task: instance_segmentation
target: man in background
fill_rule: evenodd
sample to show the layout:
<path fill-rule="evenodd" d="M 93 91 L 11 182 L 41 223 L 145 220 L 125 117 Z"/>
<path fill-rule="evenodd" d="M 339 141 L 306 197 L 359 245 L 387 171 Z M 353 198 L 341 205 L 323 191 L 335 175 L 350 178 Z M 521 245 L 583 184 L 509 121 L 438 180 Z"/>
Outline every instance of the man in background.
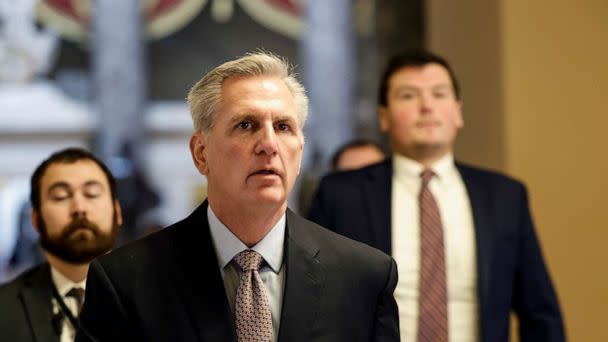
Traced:
<path fill-rule="evenodd" d="M 0 341 L 73 341 L 79 324 L 78 319 L 79 311 L 84 299 L 84 293 L 89 262 L 98 255 L 108 252 L 114 244 L 122 219 L 120 206 L 116 198 L 115 180 L 105 165 L 89 152 L 78 148 L 69 148 L 54 153 L 37 167 L 31 178 L 30 202 L 32 207 L 31 218 L 34 226 L 39 233 L 39 242 L 47 263 L 34 267 L 12 281 L 0 287 Z"/>
<path fill-rule="evenodd" d="M 397 280 L 396 265 L 389 256 L 364 244 L 345 238 L 300 217 L 287 208 L 287 198 L 299 173 L 304 141 L 302 130 L 306 118 L 308 102 L 303 86 L 295 78 L 284 60 L 268 53 L 255 53 L 225 63 L 208 72 L 190 91 L 188 99 L 195 128 L 190 140 L 190 151 L 195 167 L 207 180 L 207 200 L 185 219 L 161 231 L 92 261 L 87 284 L 87 298 L 82 315 L 82 326 L 90 332 L 92 338 L 78 334 L 77 341 L 290 341 L 399 341 L 398 316 L 393 293 Z"/>
<path fill-rule="evenodd" d="M 384 153 L 381 147 L 375 143 L 371 141 L 363 139 L 358 139 L 346 143 L 339 148 L 332 157 L 331 164 L 331 168 L 330 172 L 343 171 L 361 168 L 381 161 L 386 158 Z M 300 185 L 298 193 L 298 208 L 300 213 L 308 213 L 312 199 L 316 192 L 321 177 L 311 172 L 300 175 Z"/>
<path fill-rule="evenodd" d="M 379 92 L 379 117 L 381 129 L 388 134 L 393 153 L 392 159 L 360 170 L 328 175 L 321 182 L 309 214 L 310 219 L 339 233 L 378 248 L 392 255 L 398 263 L 400 276 L 395 294 L 399 306 L 401 338 L 407 341 L 459 341 L 508 342 L 510 315 L 513 311 L 518 317 L 520 342 L 565 341 L 564 329 L 557 298 L 544 262 L 530 213 L 526 189 L 523 184 L 506 176 L 455 162 L 453 156 L 454 142 L 458 132 L 464 125 L 458 84 L 451 68 L 443 58 L 426 52 L 396 55 L 388 64 L 382 77 Z"/>
<path fill-rule="evenodd" d="M 362 139 L 358 139 L 345 144 L 339 148 L 332 158 L 332 169 L 335 171 L 343 171 L 361 168 L 381 161 L 385 159 L 385 155 L 380 146 L 370 141 Z"/>

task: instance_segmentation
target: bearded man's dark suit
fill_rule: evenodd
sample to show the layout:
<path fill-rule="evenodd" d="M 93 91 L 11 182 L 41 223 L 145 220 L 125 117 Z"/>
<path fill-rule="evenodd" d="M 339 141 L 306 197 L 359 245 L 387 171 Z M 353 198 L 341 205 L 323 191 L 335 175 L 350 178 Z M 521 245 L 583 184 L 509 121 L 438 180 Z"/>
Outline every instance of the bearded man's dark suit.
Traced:
<path fill-rule="evenodd" d="M 52 281 L 50 268 L 49 264 L 43 264 L 29 270 L 10 282 L 0 287 L 0 341 L 14 341 L 59 342 L 59 336 L 53 325 L 52 302 Z"/>
<path fill-rule="evenodd" d="M 476 236 L 480 332 L 481 342 L 508 342 L 510 311 L 514 311 L 518 316 L 521 342 L 565 341 L 564 328 L 556 295 L 543 259 L 530 214 L 526 190 L 523 184 L 502 175 L 456 163 L 457 168 L 464 182 L 471 205 Z M 310 210 L 309 219 L 338 233 L 370 245 L 391 255 L 391 211 L 392 161 L 388 160 L 359 170 L 330 174 L 322 179 Z"/>
<path fill-rule="evenodd" d="M 100 341 L 236 341 L 235 327 L 209 230 L 206 202 L 184 220 L 155 234 L 93 261 L 88 274 L 86 300 L 81 316 L 81 325 Z M 397 281 L 396 264 L 389 256 L 364 244 L 343 237 L 306 220 L 287 209 L 284 265 L 286 274 L 278 341 L 399 341 L 398 314 L 393 292 Z M 89 341 L 79 334 L 76 341 Z"/>

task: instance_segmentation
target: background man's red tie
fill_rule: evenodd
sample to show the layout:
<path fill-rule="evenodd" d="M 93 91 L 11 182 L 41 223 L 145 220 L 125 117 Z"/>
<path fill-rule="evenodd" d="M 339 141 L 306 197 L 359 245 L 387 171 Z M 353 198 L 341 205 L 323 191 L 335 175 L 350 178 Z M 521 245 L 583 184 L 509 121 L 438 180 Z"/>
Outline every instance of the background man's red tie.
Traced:
<path fill-rule="evenodd" d="M 445 253 L 442 224 L 438 206 L 428 186 L 429 182 L 434 175 L 432 171 L 426 170 L 421 174 L 422 184 L 419 198 L 420 216 L 420 277 L 419 300 L 418 335 L 418 342 L 435 342 L 448 341 L 447 302 L 447 294 L 445 260 Z"/>

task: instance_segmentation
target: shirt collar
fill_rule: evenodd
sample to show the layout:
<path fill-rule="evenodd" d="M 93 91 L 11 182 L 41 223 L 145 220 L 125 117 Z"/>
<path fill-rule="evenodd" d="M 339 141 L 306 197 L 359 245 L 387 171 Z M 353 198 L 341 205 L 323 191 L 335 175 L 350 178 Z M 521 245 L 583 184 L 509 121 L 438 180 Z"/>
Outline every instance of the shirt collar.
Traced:
<path fill-rule="evenodd" d="M 209 224 L 211 236 L 214 244 L 219 266 L 222 270 L 239 253 L 249 248 L 232 233 L 216 216 L 209 205 L 207 208 L 207 217 Z M 254 246 L 251 249 L 261 254 L 264 260 L 275 273 L 279 272 L 283 262 L 285 229 L 286 217 L 284 213 L 279 220 L 263 239 Z"/>
<path fill-rule="evenodd" d="M 422 172 L 425 168 L 422 164 L 414 160 L 399 154 L 393 154 L 393 172 L 400 177 L 404 177 L 410 179 L 415 179 L 419 180 Z M 434 163 L 430 168 L 435 174 L 439 182 L 447 182 L 451 180 L 456 171 L 453 154 L 449 153 Z"/>
<path fill-rule="evenodd" d="M 84 289 L 86 289 L 86 279 L 80 282 L 76 283 L 73 282 L 62 274 L 57 270 L 51 266 L 51 276 L 57 290 L 59 294 L 63 297 L 67 296 L 66 295 L 72 288 L 77 287 Z"/>

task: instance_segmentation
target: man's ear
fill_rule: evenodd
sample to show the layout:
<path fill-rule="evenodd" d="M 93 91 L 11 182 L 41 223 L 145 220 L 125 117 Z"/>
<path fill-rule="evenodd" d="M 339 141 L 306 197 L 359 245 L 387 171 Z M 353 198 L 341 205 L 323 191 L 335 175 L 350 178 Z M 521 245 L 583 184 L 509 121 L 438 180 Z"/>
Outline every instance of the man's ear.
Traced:
<path fill-rule="evenodd" d="M 196 132 L 192 134 L 190 139 L 189 144 L 191 155 L 195 166 L 202 175 L 207 175 L 208 171 L 208 163 L 207 165 L 205 146 L 206 148 L 206 142 L 205 138 L 201 132 Z"/>
<path fill-rule="evenodd" d="M 384 106 L 379 106 L 378 109 L 378 117 L 380 130 L 385 133 L 387 132 L 390 126 L 389 120 L 388 117 L 388 109 Z"/>
<path fill-rule="evenodd" d="M 116 219 L 118 226 L 121 226 L 123 223 L 122 210 L 120 204 L 120 203 L 117 199 L 115 200 L 114 201 L 114 205 L 115 209 Z"/>
<path fill-rule="evenodd" d="M 37 232 L 40 233 L 40 227 L 38 226 L 39 218 L 39 213 L 33 208 L 31 208 L 31 221 L 32 225 Z"/>
<path fill-rule="evenodd" d="M 455 124 L 458 129 L 462 129 L 464 126 L 464 121 L 462 113 L 462 101 L 458 101 L 457 106 L 457 112 L 455 118 L 456 121 Z"/>

